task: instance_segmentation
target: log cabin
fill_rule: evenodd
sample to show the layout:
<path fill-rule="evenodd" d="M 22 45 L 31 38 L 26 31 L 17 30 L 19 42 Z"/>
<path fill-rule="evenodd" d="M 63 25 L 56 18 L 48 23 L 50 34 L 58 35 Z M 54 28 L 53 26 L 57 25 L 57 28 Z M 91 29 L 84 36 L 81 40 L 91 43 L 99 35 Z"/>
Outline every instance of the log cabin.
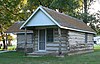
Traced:
<path fill-rule="evenodd" d="M 28 44 L 25 45 L 26 49 L 30 47 L 32 48 L 33 47 L 33 50 L 31 51 L 34 55 L 35 52 L 35 54 L 39 53 L 52 54 L 68 54 L 68 55 L 84 53 L 91 52 L 93 52 L 93 38 L 95 33 L 93 29 L 92 29 L 83 22 L 83 21 L 70 16 L 63 13 L 57 12 L 53 10 L 46 7 L 40 6 L 39 6 L 29 18 L 24 22 L 20 28 L 21 29 L 25 29 L 26 31 L 26 36 L 27 34 L 27 30 L 32 30 L 33 32 L 33 45 L 34 46 Z M 28 41 L 26 40 L 25 40 L 27 44 Z M 27 36 L 26 39 L 28 39 Z M 28 50 L 27 51 L 28 53 Z"/>

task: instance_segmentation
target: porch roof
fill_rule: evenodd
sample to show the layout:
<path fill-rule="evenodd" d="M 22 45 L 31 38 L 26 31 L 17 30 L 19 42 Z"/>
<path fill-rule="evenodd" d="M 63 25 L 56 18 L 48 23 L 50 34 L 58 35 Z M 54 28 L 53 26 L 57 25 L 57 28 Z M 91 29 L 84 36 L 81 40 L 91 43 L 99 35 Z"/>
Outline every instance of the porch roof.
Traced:
<path fill-rule="evenodd" d="M 16 22 L 5 31 L 5 33 L 25 33 L 25 30 L 22 30 L 20 29 L 21 25 L 25 22 L 21 21 L 20 22 Z M 29 30 L 27 32 L 31 33 L 33 32 Z"/>
<path fill-rule="evenodd" d="M 79 20 L 70 16 L 64 14 L 59 12 L 57 12 L 51 9 L 41 6 L 36 9 L 36 10 L 27 20 L 20 28 L 23 29 L 21 28 L 25 27 L 25 26 L 29 21 L 30 23 L 30 19 L 34 16 L 37 11 L 38 13 L 38 10 L 40 10 L 46 14 L 44 15 L 47 15 L 52 21 L 53 22 L 59 27 L 62 28 L 71 30 L 83 32 L 96 34 L 95 33 L 93 29 L 92 29 L 88 26 L 81 20 Z"/>

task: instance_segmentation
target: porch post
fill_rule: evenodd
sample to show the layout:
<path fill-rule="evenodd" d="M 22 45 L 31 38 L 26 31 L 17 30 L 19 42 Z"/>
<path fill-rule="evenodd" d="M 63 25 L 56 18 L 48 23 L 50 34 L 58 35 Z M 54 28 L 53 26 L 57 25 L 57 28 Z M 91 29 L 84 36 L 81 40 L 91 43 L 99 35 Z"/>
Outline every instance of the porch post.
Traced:
<path fill-rule="evenodd" d="M 27 50 L 27 29 L 25 27 L 25 43 L 24 50 L 26 56 Z"/>
<path fill-rule="evenodd" d="M 59 38 L 59 55 L 63 54 L 62 53 L 61 48 L 61 30 L 62 29 L 58 28 L 58 32 Z"/>
<path fill-rule="evenodd" d="M 34 38 L 33 45 L 33 53 L 35 50 L 35 35 L 36 33 L 34 28 L 33 33 L 34 36 L 32 37 Z"/>

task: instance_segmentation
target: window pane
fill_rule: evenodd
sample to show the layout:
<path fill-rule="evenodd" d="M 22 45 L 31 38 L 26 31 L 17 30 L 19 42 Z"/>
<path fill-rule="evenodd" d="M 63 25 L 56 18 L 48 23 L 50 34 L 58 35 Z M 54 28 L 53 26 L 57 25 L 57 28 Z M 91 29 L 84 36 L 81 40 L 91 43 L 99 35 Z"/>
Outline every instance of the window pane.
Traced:
<path fill-rule="evenodd" d="M 53 29 L 49 28 L 48 30 L 47 28 L 47 42 L 53 42 Z"/>

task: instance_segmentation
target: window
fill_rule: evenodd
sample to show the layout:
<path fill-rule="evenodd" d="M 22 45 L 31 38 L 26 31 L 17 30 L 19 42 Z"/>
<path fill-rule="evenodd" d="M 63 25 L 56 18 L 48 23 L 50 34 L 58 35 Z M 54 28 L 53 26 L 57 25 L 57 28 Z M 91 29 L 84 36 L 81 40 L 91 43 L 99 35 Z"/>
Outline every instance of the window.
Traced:
<path fill-rule="evenodd" d="M 85 33 L 85 43 L 87 43 L 87 33 Z"/>
<path fill-rule="evenodd" d="M 48 30 L 47 28 L 47 42 L 53 42 L 53 29 L 49 28 Z"/>

